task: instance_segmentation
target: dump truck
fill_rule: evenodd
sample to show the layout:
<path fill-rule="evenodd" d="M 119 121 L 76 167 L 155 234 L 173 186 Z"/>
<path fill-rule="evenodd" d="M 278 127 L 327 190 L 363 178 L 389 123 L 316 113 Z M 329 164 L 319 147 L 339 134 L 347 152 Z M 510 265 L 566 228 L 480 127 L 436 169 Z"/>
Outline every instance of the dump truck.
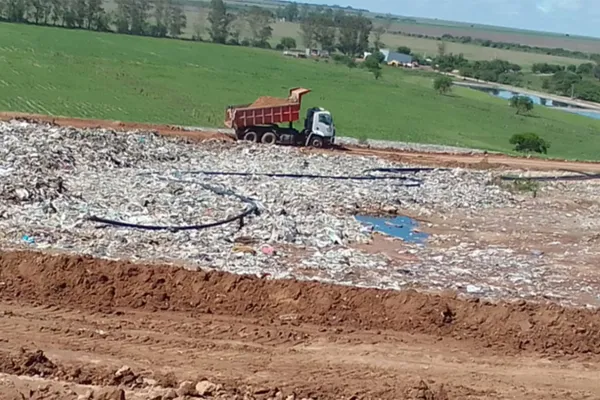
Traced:
<path fill-rule="evenodd" d="M 331 113 L 323 108 L 315 107 L 308 109 L 302 129 L 294 128 L 293 123 L 300 119 L 302 97 L 311 90 L 303 88 L 291 88 L 288 98 L 261 97 L 251 104 L 228 106 L 226 110 L 225 125 L 229 128 L 234 129 L 237 139 L 267 144 L 275 144 L 319 147 L 327 147 L 333 144 L 336 132 Z M 282 127 L 278 124 L 288 124 Z"/>

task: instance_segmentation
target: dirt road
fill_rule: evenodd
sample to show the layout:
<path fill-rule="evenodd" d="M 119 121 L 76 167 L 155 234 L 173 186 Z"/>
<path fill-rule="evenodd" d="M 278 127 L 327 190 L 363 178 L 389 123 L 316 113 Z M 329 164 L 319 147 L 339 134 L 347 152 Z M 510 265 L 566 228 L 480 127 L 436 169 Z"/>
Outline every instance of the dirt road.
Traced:
<path fill-rule="evenodd" d="M 343 148 L 332 150 L 303 149 L 307 151 L 324 152 L 343 151 L 347 154 L 381 157 L 393 161 L 421 165 L 447 167 L 457 167 L 483 169 L 501 168 L 510 169 L 524 169 L 546 171 L 567 169 L 590 173 L 600 173 L 600 163 L 594 162 L 576 162 L 560 160 L 547 160 L 535 158 L 514 157 L 494 154 L 481 155 L 420 152 L 367 148 L 352 146 L 344 146 Z M 100 128 L 112 129 L 116 131 L 137 130 L 146 130 L 155 131 L 163 135 L 184 137 L 193 140 L 210 140 L 233 141 L 233 138 L 225 134 L 215 132 L 182 130 L 182 128 L 169 125 L 165 125 L 71 118 L 9 112 L 0 112 L 0 120 L 21 119 L 31 121 L 50 123 L 61 126 L 69 126 L 79 128 Z"/>
<path fill-rule="evenodd" d="M 152 267 L 73 256 L 53 256 L 30 252 L 4 252 L 0 254 L 0 374 L 0 398 L 11 398 L 32 389 L 35 398 L 75 398 L 94 384 L 106 387 L 120 385 L 127 389 L 127 398 L 168 398 L 168 386 L 178 387 L 182 381 L 208 380 L 223 387 L 212 392 L 224 398 L 234 398 L 235 394 L 250 393 L 249 398 L 283 398 L 360 399 L 587 399 L 600 397 L 597 381 L 600 356 L 600 316 L 596 312 L 525 303 L 496 305 L 412 292 L 390 292 L 295 281 L 274 281 L 215 272 L 192 271 L 164 266 Z M 34 380 L 16 375 L 45 375 Z M 130 367 L 115 375 L 115 371 L 125 365 Z"/>

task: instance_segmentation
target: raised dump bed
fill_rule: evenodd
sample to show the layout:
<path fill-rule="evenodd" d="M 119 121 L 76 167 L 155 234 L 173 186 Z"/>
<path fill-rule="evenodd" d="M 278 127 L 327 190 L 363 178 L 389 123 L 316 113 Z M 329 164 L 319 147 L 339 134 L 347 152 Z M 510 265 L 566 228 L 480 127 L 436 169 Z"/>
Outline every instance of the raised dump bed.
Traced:
<path fill-rule="evenodd" d="M 225 125 L 229 128 L 235 129 L 237 139 L 270 144 L 285 144 L 321 147 L 332 144 L 335 136 L 335 129 L 330 112 L 320 108 L 312 108 L 308 110 L 303 129 L 297 131 L 292 124 L 300 119 L 302 97 L 311 90 L 303 88 L 291 88 L 288 98 L 279 98 L 267 96 L 260 97 L 254 103 L 227 107 L 226 112 Z M 287 124 L 286 128 L 279 126 L 279 124 Z"/>

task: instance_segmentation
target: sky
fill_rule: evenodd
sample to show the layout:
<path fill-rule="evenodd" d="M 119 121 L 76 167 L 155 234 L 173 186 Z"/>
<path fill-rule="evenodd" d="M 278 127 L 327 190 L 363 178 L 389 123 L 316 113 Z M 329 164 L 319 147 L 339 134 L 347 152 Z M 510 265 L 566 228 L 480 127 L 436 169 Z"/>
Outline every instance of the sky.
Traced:
<path fill-rule="evenodd" d="M 445 20 L 484 24 L 532 30 L 598 37 L 600 37 L 600 0 L 337 0 L 332 3 L 326 0 L 303 0 L 310 3 L 323 4 L 337 4 L 341 6 L 349 6 L 366 9 L 371 11 L 406 16 L 444 19 Z"/>

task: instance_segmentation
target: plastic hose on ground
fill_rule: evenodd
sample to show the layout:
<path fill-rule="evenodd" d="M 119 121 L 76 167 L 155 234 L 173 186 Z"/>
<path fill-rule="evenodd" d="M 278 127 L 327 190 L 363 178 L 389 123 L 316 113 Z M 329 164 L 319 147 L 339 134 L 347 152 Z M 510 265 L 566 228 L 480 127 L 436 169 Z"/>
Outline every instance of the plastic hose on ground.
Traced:
<path fill-rule="evenodd" d="M 252 199 L 238 194 L 230 190 L 223 190 L 210 185 L 195 182 L 172 178 L 158 177 L 159 179 L 183 183 L 197 184 L 206 189 L 223 196 L 229 195 L 237 198 L 250 205 L 244 211 L 239 214 L 220 221 L 213 222 L 208 224 L 178 226 L 158 225 L 146 225 L 114 220 L 107 218 L 92 215 L 87 218 L 88 221 L 123 227 L 147 230 L 168 230 L 174 232 L 188 230 L 200 230 L 227 224 L 237 221 L 243 226 L 243 218 L 257 212 L 259 208 L 257 202 Z M 219 171 L 178 171 L 176 175 L 184 175 L 188 174 L 197 175 L 222 176 L 261 176 L 285 178 L 325 179 L 346 180 L 399 180 L 406 181 L 413 180 L 412 184 L 406 184 L 403 186 L 419 186 L 422 182 L 421 180 L 404 176 L 374 176 L 370 175 L 356 176 L 339 176 L 304 174 L 266 173 L 229 172 Z M 373 172 L 404 173 L 431 172 L 435 168 L 376 168 L 363 171 L 366 173 Z M 156 175 L 152 173 L 141 173 L 140 176 Z"/>

